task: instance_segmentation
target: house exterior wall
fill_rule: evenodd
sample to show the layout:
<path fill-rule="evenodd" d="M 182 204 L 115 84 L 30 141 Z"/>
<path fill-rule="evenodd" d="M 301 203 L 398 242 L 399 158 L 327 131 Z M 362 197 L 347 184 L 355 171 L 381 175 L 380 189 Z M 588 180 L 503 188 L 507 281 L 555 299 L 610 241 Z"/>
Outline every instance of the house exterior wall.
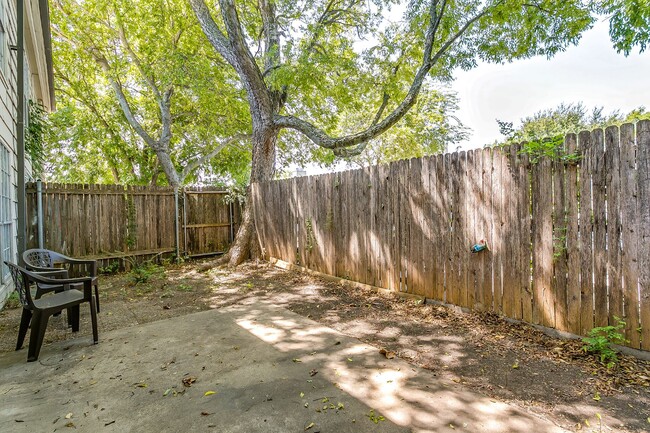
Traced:
<path fill-rule="evenodd" d="M 2 184 L 0 190 L 0 261 L 5 260 L 17 261 L 17 145 L 16 141 L 17 83 L 17 60 L 16 51 L 10 47 L 17 45 L 16 0 L 0 0 L 0 165 L 4 162 L 7 167 L 0 167 L 0 180 Z M 25 98 L 42 104 L 47 110 L 51 110 L 54 104 L 48 78 L 48 64 L 46 58 L 46 44 L 43 32 L 40 7 L 44 2 L 36 0 L 24 0 L 25 33 Z M 6 299 L 14 289 L 6 267 L 2 264 L 0 274 L 0 309 L 4 304 Z M 27 180 L 32 180 L 31 162 L 25 161 L 25 171 Z"/>

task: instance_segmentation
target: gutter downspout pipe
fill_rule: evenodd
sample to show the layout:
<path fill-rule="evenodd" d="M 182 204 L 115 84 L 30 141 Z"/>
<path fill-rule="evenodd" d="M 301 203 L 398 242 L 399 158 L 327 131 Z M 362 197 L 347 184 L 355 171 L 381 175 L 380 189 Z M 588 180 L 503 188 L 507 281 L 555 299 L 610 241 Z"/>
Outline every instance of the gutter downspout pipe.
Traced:
<path fill-rule="evenodd" d="M 26 248 L 26 205 L 25 172 L 25 95 L 25 85 L 24 81 L 25 77 L 24 64 L 24 0 L 16 0 L 17 26 L 16 57 L 17 65 L 17 92 L 16 96 L 17 114 L 16 125 L 17 151 L 17 245 L 19 262 L 22 264 L 22 254 Z"/>
<path fill-rule="evenodd" d="M 44 246 L 44 231 L 43 208 L 43 202 L 42 197 L 43 193 L 42 186 L 42 182 L 40 178 L 36 180 L 37 188 L 37 216 L 38 238 L 38 248 L 43 250 Z"/>

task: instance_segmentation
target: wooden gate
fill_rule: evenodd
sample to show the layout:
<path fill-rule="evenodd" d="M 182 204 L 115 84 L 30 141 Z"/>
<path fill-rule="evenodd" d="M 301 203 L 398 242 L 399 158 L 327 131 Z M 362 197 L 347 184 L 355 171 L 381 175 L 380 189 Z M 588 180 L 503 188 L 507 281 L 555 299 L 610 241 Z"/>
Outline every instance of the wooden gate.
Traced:
<path fill-rule="evenodd" d="M 191 257 L 196 257 L 224 253 L 232 241 L 236 232 L 236 217 L 239 213 L 239 206 L 232 203 L 226 203 L 227 192 L 214 188 L 203 188 L 201 189 L 186 189 L 183 195 L 182 212 L 182 227 L 184 243 L 183 248 L 186 254 Z"/>

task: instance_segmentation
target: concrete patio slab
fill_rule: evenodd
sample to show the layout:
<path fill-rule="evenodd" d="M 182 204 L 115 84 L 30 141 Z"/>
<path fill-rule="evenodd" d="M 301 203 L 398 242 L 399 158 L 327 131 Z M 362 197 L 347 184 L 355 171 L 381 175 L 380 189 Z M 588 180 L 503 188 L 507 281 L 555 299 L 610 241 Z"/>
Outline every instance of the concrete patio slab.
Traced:
<path fill-rule="evenodd" d="M 49 432 L 58 431 L 109 432 L 322 432 L 526 432 L 549 433 L 566 431 L 524 410 L 467 390 L 459 384 L 442 381 L 427 370 L 417 368 L 399 359 L 386 359 L 377 349 L 282 308 L 267 304 L 255 304 L 208 311 L 100 334 L 100 344 L 92 346 L 88 337 L 43 346 L 39 362 L 27 363 L 25 350 L 0 355 L 0 432 Z"/>

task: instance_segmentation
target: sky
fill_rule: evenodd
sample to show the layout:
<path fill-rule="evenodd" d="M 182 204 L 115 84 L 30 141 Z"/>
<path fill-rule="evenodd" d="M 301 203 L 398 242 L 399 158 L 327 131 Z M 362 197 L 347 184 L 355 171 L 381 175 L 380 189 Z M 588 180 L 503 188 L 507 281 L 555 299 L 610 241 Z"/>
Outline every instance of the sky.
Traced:
<path fill-rule="evenodd" d="M 482 64 L 469 71 L 456 71 L 452 87 L 459 95 L 459 110 L 456 115 L 464 125 L 473 129 L 470 139 L 459 146 L 463 149 L 477 148 L 503 138 L 499 133 L 495 119 L 512 122 L 517 126 L 522 118 L 532 115 L 541 110 L 553 108 L 563 102 L 568 103 L 583 102 L 589 111 L 594 107 L 604 107 L 605 114 L 617 110 L 626 113 L 642 105 L 650 111 L 650 51 L 639 54 L 638 49 L 626 57 L 614 49 L 608 35 L 608 23 L 600 21 L 590 30 L 584 33 L 579 45 L 570 47 L 552 58 L 538 57 L 506 64 Z"/>

